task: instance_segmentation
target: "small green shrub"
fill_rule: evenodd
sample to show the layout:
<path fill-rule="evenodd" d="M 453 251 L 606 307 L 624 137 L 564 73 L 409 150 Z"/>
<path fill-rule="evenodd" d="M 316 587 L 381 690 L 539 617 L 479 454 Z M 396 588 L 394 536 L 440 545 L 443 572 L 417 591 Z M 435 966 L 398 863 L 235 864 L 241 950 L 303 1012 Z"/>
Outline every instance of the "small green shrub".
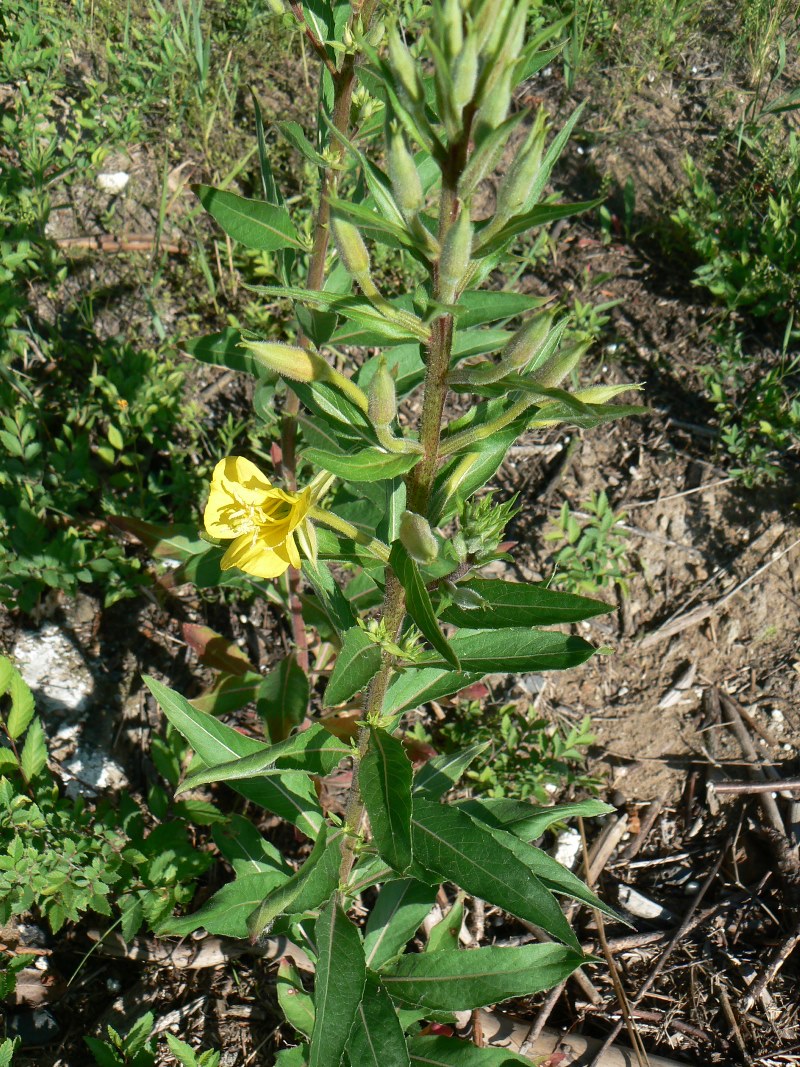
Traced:
<path fill-rule="evenodd" d="M 534 709 L 510 703 L 499 707 L 486 706 L 479 701 L 471 701 L 457 708 L 453 718 L 442 727 L 441 734 L 448 752 L 474 745 L 482 748 L 464 777 L 476 794 L 547 803 L 553 792 L 571 788 L 584 792 L 595 792 L 600 782 L 585 771 L 587 748 L 595 742 L 589 717 L 566 730 L 535 715 Z"/>
<path fill-rule="evenodd" d="M 720 330 L 717 339 L 717 359 L 703 369 L 706 386 L 719 420 L 721 444 L 735 464 L 730 473 L 749 487 L 779 480 L 787 474 L 787 461 L 800 450 L 800 392 L 798 388 L 799 356 L 780 355 L 768 366 L 743 350 L 743 338 L 734 328 Z"/>
<path fill-rule="evenodd" d="M 33 695 L 9 659 L 0 658 L 0 925 L 13 915 L 34 910 L 54 931 L 88 913 L 118 919 L 123 937 L 131 938 L 145 921 L 155 927 L 179 905 L 191 901 L 196 880 L 211 863 L 210 856 L 193 848 L 187 838 L 187 820 L 193 810 L 191 804 L 172 819 L 155 824 L 128 795 L 122 796 L 117 811 L 105 800 L 92 809 L 84 800 L 65 797 L 47 765 L 48 755 L 45 732 L 34 710 Z M 163 790 L 154 786 L 148 799 L 150 809 L 166 819 L 168 804 Z M 161 757 L 170 750 L 168 742 L 161 742 L 159 765 L 176 780 L 174 745 L 171 764 Z M 210 804 L 194 811 L 200 821 L 224 821 Z"/>
<path fill-rule="evenodd" d="M 614 514 L 604 490 L 593 494 L 582 506 L 580 517 L 573 514 L 566 500 L 553 527 L 545 536 L 545 540 L 563 544 L 553 556 L 556 571 L 553 582 L 572 592 L 593 593 L 606 586 L 617 586 L 623 593 L 627 592 L 630 567 L 628 556 L 628 533 L 621 526 L 626 516 L 622 512 Z"/>

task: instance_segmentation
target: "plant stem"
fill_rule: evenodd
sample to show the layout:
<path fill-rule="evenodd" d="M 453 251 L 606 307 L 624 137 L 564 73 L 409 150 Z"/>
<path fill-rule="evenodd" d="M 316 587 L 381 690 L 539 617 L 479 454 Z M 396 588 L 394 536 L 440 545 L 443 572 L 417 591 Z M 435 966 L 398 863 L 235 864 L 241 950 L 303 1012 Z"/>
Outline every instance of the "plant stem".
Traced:
<path fill-rule="evenodd" d="M 453 335 L 453 319 L 450 314 L 438 318 L 433 325 L 428 351 L 419 437 L 424 456 L 407 478 L 408 507 L 423 516 L 428 512 L 437 466 L 443 413 L 448 387 L 448 377 Z M 346 806 L 345 823 L 347 831 L 343 838 L 340 871 L 340 886 L 346 885 L 356 858 L 355 849 L 366 809 L 359 788 L 359 762 L 366 752 L 369 741 L 368 725 L 360 725 L 352 780 Z M 457 179 L 463 164 L 468 136 L 467 131 L 463 146 L 456 146 L 450 160 L 451 164 L 443 175 L 439 223 L 439 246 L 443 245 L 446 233 L 457 217 L 458 205 L 456 194 Z M 391 571 L 387 568 L 382 617 L 388 634 L 395 638 L 399 635 L 405 614 L 405 590 Z M 369 685 L 364 708 L 366 720 L 380 713 L 394 670 L 394 659 L 384 651 L 381 667 Z M 438 264 L 434 276 L 434 290 L 439 295 Z"/>
<path fill-rule="evenodd" d="M 390 548 L 379 540 L 365 534 L 351 523 L 324 509 L 313 505 L 309 510 L 308 514 L 310 518 L 327 526 L 341 533 L 367 548 L 378 558 L 388 565 Z"/>

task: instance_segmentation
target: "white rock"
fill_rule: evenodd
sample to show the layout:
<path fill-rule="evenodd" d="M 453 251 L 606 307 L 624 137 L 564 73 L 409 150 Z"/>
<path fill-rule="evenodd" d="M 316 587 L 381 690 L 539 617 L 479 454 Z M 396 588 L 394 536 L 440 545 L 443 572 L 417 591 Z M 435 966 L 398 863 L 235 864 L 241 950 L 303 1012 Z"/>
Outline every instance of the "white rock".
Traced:
<path fill-rule="evenodd" d="M 576 829 L 567 829 L 557 833 L 555 845 L 552 851 L 552 855 L 555 860 L 571 870 L 573 869 L 581 850 L 581 835 Z"/>
<path fill-rule="evenodd" d="M 101 190 L 113 194 L 117 194 L 123 191 L 127 185 L 130 179 L 130 175 L 124 171 L 99 173 L 96 179 L 97 187 Z"/>
<path fill-rule="evenodd" d="M 108 791 L 117 792 L 127 787 L 129 783 L 122 767 L 101 750 L 80 744 L 73 756 L 63 764 L 61 769 L 67 795 L 71 797 L 91 795 Z"/>
<path fill-rule="evenodd" d="M 94 679 L 80 652 L 58 626 L 48 621 L 37 631 L 26 631 L 21 633 L 12 651 L 12 656 L 26 682 L 33 691 L 39 709 L 54 711 L 75 719 L 84 717 L 89 707 L 90 697 L 94 687 Z"/>

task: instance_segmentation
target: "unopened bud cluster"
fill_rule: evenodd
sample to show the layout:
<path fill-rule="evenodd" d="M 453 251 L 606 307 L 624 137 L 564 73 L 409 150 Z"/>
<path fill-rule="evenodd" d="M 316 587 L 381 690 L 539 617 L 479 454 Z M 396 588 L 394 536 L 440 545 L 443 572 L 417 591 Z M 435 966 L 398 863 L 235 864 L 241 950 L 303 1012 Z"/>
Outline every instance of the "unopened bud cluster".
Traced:
<path fill-rule="evenodd" d="M 472 500 L 464 504 L 460 516 L 459 527 L 454 536 L 452 542 L 457 558 L 463 561 L 468 559 L 477 565 L 487 562 L 496 557 L 498 547 L 503 539 L 506 526 L 510 520 L 519 510 L 516 496 L 500 505 L 494 500 L 494 494 L 489 493 L 479 500 Z"/>

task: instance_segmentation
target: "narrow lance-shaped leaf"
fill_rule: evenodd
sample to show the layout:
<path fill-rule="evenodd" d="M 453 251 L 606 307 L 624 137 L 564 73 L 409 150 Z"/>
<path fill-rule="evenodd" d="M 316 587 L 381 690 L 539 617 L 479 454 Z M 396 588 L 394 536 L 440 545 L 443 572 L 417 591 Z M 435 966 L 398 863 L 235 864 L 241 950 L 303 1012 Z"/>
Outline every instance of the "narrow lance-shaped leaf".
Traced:
<path fill-rule="evenodd" d="M 482 673 L 461 673 L 446 669 L 429 667 L 429 668 L 409 668 L 405 670 L 390 683 L 383 706 L 383 715 L 398 715 L 406 711 L 416 709 L 431 700 L 436 700 L 457 692 L 479 681 L 483 677 Z"/>
<path fill-rule="evenodd" d="M 272 251 L 288 247 L 303 249 L 304 245 L 297 233 L 285 208 L 261 201 L 248 199 L 227 191 L 217 189 L 204 185 L 194 185 L 193 189 L 203 206 L 229 236 L 249 248 L 261 251 Z"/>
<path fill-rule="evenodd" d="M 213 782 L 230 782 L 281 774 L 288 770 L 297 770 L 312 774 L 328 774 L 345 757 L 352 753 L 349 747 L 318 724 L 314 724 L 309 728 L 280 743 L 236 759 L 213 765 L 188 776 L 175 792 L 179 794 Z"/>
<path fill-rule="evenodd" d="M 342 1058 L 363 992 L 366 978 L 366 968 L 360 935 L 343 910 L 336 895 L 323 910 L 316 924 L 316 937 L 318 952 L 314 999 L 315 1019 L 308 1060 L 309 1067 L 336 1067 Z"/>
<path fill-rule="evenodd" d="M 530 1067 L 532 1061 L 505 1048 L 482 1048 L 475 1045 L 469 1040 L 440 1036 L 426 1035 L 411 1039 L 408 1044 L 412 1067 L 518 1067 Z"/>
<path fill-rule="evenodd" d="M 297 872 L 266 895 L 248 917 L 247 926 L 251 938 L 257 938 L 270 928 L 275 919 L 282 914 L 298 914 L 318 908 L 331 896 L 337 886 L 341 843 L 341 830 L 329 835 L 323 825 L 311 853 Z"/>
<path fill-rule="evenodd" d="M 577 948 L 578 941 L 552 893 L 515 853 L 512 846 L 523 843 L 511 835 L 502 835 L 473 821 L 468 815 L 454 807 L 437 804 L 415 796 L 412 820 L 412 839 L 415 859 L 444 880 L 449 880 L 482 899 L 544 929 L 554 937 Z"/>
<path fill-rule="evenodd" d="M 257 710 L 267 728 L 270 738 L 274 742 L 280 742 L 288 737 L 292 729 L 304 720 L 308 706 L 309 694 L 309 684 L 307 676 L 292 653 L 278 663 L 262 681 L 258 689 Z"/>
<path fill-rule="evenodd" d="M 201 928 L 214 935 L 245 939 L 248 935 L 248 917 L 264 898 L 287 880 L 285 874 L 274 870 L 244 875 L 225 885 L 196 911 L 186 916 L 168 919 L 158 930 L 161 935 L 185 936 Z"/>
<path fill-rule="evenodd" d="M 431 799 L 438 799 L 455 785 L 472 762 L 489 747 L 490 742 L 486 741 L 474 744 L 465 749 L 454 752 L 435 756 L 421 766 L 414 777 L 413 792 Z"/>
<path fill-rule="evenodd" d="M 542 583 L 533 584 L 513 582 L 496 579 L 478 579 L 460 584 L 459 588 L 466 588 L 479 595 L 482 601 L 477 608 L 465 609 L 453 604 L 440 613 L 445 622 L 469 629 L 494 629 L 503 627 L 546 626 L 579 621 L 612 611 L 612 606 L 590 598 L 552 590 Z"/>
<path fill-rule="evenodd" d="M 421 455 L 414 453 L 391 453 L 374 448 L 366 448 L 357 453 L 347 454 L 338 454 L 317 448 L 311 447 L 303 450 L 302 458 L 315 466 L 332 473 L 345 481 L 358 482 L 375 482 L 399 476 L 408 472 L 420 461 Z"/>
<path fill-rule="evenodd" d="M 394 1004 L 375 975 L 369 975 L 362 999 L 357 1010 L 355 1023 L 348 1044 L 348 1054 L 351 1064 L 358 1067 L 410 1067 L 409 1053 L 402 1027 Z"/>
<path fill-rule="evenodd" d="M 409 555 L 402 543 L 398 540 L 393 543 L 390 556 L 390 565 L 406 592 L 406 608 L 409 614 L 424 636 L 433 646 L 450 666 L 457 670 L 460 668 L 458 656 L 440 629 L 429 594 L 421 577 L 416 563 Z"/>
<path fill-rule="evenodd" d="M 198 711 L 182 696 L 150 677 L 142 677 L 171 723 L 186 739 L 207 767 L 266 750 L 268 746 L 225 725 L 206 713 Z M 285 774 L 252 782 L 237 783 L 232 787 L 247 798 L 286 819 L 313 839 L 324 821 L 312 782 L 306 774 L 288 770 Z"/>
<path fill-rule="evenodd" d="M 365 950 L 367 965 L 375 971 L 400 952 L 419 927 L 432 908 L 436 897 L 437 887 L 425 884 L 415 879 L 406 878 L 387 882 L 383 886 L 367 921 L 365 936 Z"/>
<path fill-rule="evenodd" d="M 278 1002 L 287 1020 L 296 1031 L 306 1037 L 310 1037 L 313 1029 L 315 1015 L 312 996 L 305 992 L 299 973 L 289 959 L 283 959 L 279 966 L 276 985 Z"/>
<path fill-rule="evenodd" d="M 368 747 L 359 764 L 358 782 L 370 821 L 374 843 L 383 859 L 398 873 L 402 873 L 411 865 L 412 855 L 411 832 L 411 796 L 412 768 L 401 742 L 383 730 L 370 726 Z"/>
<path fill-rule="evenodd" d="M 579 802 L 543 807 L 528 802 L 504 798 L 481 797 L 458 802 L 458 807 L 474 818 L 499 830 L 503 830 L 525 841 L 534 841 L 554 824 L 579 816 L 586 818 L 601 816 L 614 811 L 614 807 L 595 799 L 587 799 Z"/>
<path fill-rule="evenodd" d="M 468 1010 L 520 996 L 527 996 L 557 985 L 586 960 L 582 953 L 556 944 L 539 944 L 508 948 L 488 947 L 465 951 L 412 954 L 405 955 L 381 972 L 381 981 L 391 996 L 401 1003 L 434 1011 L 451 1011 Z"/>
<path fill-rule="evenodd" d="M 581 638 L 557 632 L 509 628 L 495 631 L 464 631 L 455 636 L 450 643 L 461 664 L 461 668 L 466 671 L 516 673 L 564 669 L 575 666 L 588 660 L 598 650 Z M 448 661 L 444 657 L 431 652 L 420 657 L 418 664 L 445 666 Z"/>
<path fill-rule="evenodd" d="M 324 706 L 329 707 L 343 703 L 365 687 L 380 668 L 381 660 L 381 651 L 379 646 L 371 640 L 361 628 L 356 626 L 347 631 L 333 671 L 324 695 Z"/>

